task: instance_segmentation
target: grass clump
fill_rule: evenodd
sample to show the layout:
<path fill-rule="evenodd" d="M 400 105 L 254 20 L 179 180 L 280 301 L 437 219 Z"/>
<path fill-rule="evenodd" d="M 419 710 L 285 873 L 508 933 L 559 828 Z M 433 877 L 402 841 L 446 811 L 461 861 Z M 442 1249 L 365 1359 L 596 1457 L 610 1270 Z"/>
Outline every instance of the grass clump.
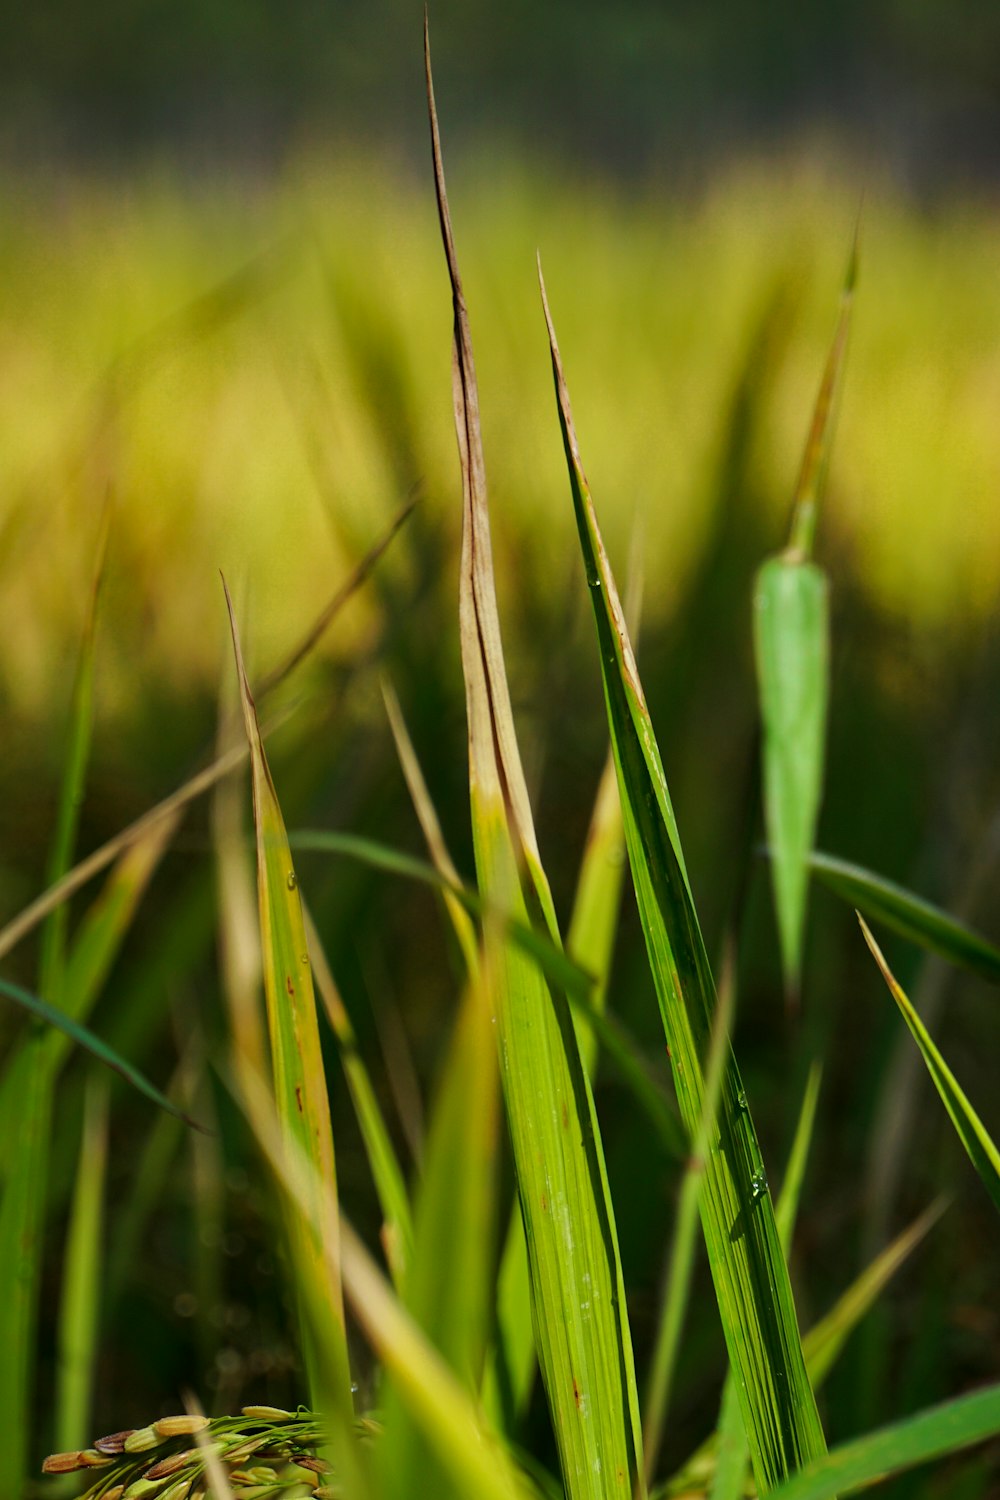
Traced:
<path fill-rule="evenodd" d="M 35 1016 L 64 1027 L 19 1036 L 0 1086 L 8 1126 L 28 1107 L 29 1129 L 3 1160 L 0 1244 L 17 1293 L 8 1310 L 7 1404 L 27 1425 L 40 1293 L 37 1257 L 51 1207 L 45 1183 L 75 1181 L 63 1285 L 58 1430 L 67 1449 L 45 1461 L 48 1476 L 81 1475 L 93 1500 L 315 1495 L 343 1500 L 708 1497 L 836 1495 L 1000 1434 L 1000 1386 L 952 1390 L 853 1424 L 817 1400 L 856 1327 L 921 1240 L 949 1222 L 921 1179 L 911 1227 L 838 1271 L 818 1319 L 793 1254 L 823 1121 L 822 1068 L 860 1088 L 858 1066 L 837 1067 L 837 1015 L 816 979 L 805 896 L 812 873 L 919 947 L 996 982 L 1000 953 L 972 926 L 861 865 L 815 850 L 823 800 L 829 693 L 827 578 L 812 555 L 847 330 L 843 316 L 808 436 L 789 546 L 758 568 L 763 544 L 744 568 L 743 661 L 749 682 L 750 598 L 754 594 L 762 750 L 747 755 L 745 830 L 724 917 L 706 922 L 669 785 L 647 690 L 582 461 L 553 315 L 541 294 L 572 506 L 593 614 L 609 744 L 567 922 L 535 819 L 526 735 L 508 682 L 472 329 L 451 219 L 428 63 L 434 178 L 452 309 L 452 401 L 460 460 L 462 534 L 458 628 L 468 753 L 461 858 L 453 858 L 432 786 L 451 775 L 439 704 L 412 739 L 393 688 L 382 688 L 403 773 L 429 853 L 429 864 L 375 834 L 286 826 L 287 806 L 302 806 L 285 735 L 296 705 L 269 722 L 263 699 L 298 667 L 363 582 L 373 582 L 372 616 L 393 617 L 395 583 L 376 567 L 383 541 L 266 675 L 248 671 L 227 592 L 245 748 L 233 746 L 233 693 L 225 693 L 215 757 L 175 793 L 75 867 L 76 819 L 90 757 L 96 586 L 84 646 L 49 888 L 0 934 L 0 954 L 43 925 Z M 227 1156 L 243 1153 L 259 1193 L 258 1224 L 280 1268 L 282 1316 L 300 1353 L 294 1377 L 309 1408 L 243 1405 L 241 1415 L 160 1417 L 83 1445 L 100 1392 L 100 1318 L 121 1290 L 105 1284 L 101 1254 L 120 1097 L 87 1082 L 84 1161 L 61 1162 L 52 1119 L 68 1032 L 109 1062 L 156 1053 L 137 1001 L 120 1012 L 109 1040 L 82 1029 L 138 915 L 139 899 L 198 794 L 216 789 L 211 838 L 220 878 L 163 927 L 163 966 L 181 1058 L 161 1091 L 130 1061 L 127 1080 L 166 1111 L 142 1158 L 159 1179 L 141 1184 L 147 1231 L 167 1198 L 184 1122 L 206 1126 L 192 1155 L 195 1232 L 218 1220 Z M 383 1014 L 386 1069 L 338 987 L 376 877 L 433 888 L 452 944 L 434 970 L 459 996 L 449 1037 L 414 1088 L 408 1051 Z M 1000 1155 L 964 1088 L 871 938 L 871 947 L 947 1109 L 926 1120 L 927 1136 L 948 1151 L 947 1116 L 995 1205 Z M 228 947 L 225 1007 L 213 1033 L 184 989 L 183 941 L 210 933 L 215 900 Z M 767 1077 L 738 1027 L 760 947 L 769 949 L 766 1024 L 785 1029 L 789 1064 Z M 343 714 L 383 657 L 407 698 L 420 699 L 424 643 L 374 638 L 336 695 Z M 629 1225 L 668 1181 L 678 1207 L 655 1220 L 648 1256 L 662 1291 L 641 1324 L 631 1281 L 640 1238 Z M 646 970 L 615 984 L 615 935 L 626 860 Z M 751 896 L 761 824 L 768 835 L 776 920 Z M 626 1162 L 600 1075 L 605 1062 L 635 1126 Z M 401 894 L 379 933 L 378 991 L 396 976 L 395 929 Z M 217 1237 L 198 1235 L 199 1287 L 213 1288 L 223 1272 Z M 74 924 L 66 899 L 106 868 L 103 896 Z M 0 1461 L 12 1496 L 28 1471 L 23 1434 Z M 348 1088 L 331 1087 L 320 1026 L 326 1014 Z M 253 830 L 225 780 L 249 761 Z M 792 1140 L 780 1193 L 770 1138 L 778 1115 Z M 438 560 L 416 507 L 403 534 L 431 567 Z M 735 468 L 759 348 L 733 416 Z M 944 1185 L 963 1196 L 979 1188 L 942 1153 Z M 563 734 L 585 718 L 582 693 L 558 724 Z M 538 648 L 555 660 L 565 644 L 559 632 Z"/>

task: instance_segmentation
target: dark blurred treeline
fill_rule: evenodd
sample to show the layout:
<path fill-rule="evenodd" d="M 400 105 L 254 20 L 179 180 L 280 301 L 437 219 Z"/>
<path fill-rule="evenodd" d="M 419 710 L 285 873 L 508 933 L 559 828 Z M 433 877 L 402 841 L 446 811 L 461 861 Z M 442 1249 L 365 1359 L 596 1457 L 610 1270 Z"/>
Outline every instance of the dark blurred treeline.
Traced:
<path fill-rule="evenodd" d="M 820 0 L 806 5 L 792 0 L 617 0 L 505 0 L 432 0 L 431 19 L 437 73 L 447 88 L 452 131 L 612 169 L 618 176 L 668 169 L 708 150 L 796 144 L 804 132 L 830 136 L 892 168 L 897 178 L 920 190 L 960 176 L 992 176 L 1000 163 L 1000 4 L 987 0 Z M 421 0 L 101 0 L 49 0 L 27 5 L 5 0 L 0 51 L 0 152 L 8 161 L 129 155 L 153 147 L 206 162 L 233 159 L 268 170 L 304 141 L 358 135 L 411 150 L 421 103 Z"/>

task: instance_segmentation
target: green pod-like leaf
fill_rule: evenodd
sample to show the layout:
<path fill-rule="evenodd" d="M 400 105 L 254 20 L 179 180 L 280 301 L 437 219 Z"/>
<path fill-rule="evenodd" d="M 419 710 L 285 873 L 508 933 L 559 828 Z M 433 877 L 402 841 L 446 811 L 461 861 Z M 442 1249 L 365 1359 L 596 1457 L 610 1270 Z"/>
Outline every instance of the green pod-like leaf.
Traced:
<path fill-rule="evenodd" d="M 814 840 L 822 790 L 828 691 L 828 591 L 825 575 L 816 565 L 791 554 L 769 559 L 758 572 L 754 594 L 754 638 L 763 732 L 762 750 L 765 822 L 772 855 L 772 877 L 786 989 L 793 993 L 798 990 L 807 904 L 809 858 Z"/>

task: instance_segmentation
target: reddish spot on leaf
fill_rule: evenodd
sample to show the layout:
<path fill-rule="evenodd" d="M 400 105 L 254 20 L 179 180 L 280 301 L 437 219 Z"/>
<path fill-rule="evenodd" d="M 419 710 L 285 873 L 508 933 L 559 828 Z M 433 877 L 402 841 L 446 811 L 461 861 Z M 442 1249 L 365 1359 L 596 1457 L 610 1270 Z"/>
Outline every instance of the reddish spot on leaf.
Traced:
<path fill-rule="evenodd" d="M 289 996 L 294 997 L 295 992 L 293 983 L 290 975 L 286 975 L 286 989 Z"/>
<path fill-rule="evenodd" d="M 295 1090 L 297 1106 L 300 1114 L 304 1113 L 303 1108 L 302 1090 L 300 1086 L 296 1086 Z"/>
<path fill-rule="evenodd" d="M 573 1379 L 573 1390 L 575 1403 L 578 1409 L 582 1409 L 582 1395 L 575 1376 Z"/>
<path fill-rule="evenodd" d="M 563 1129 L 569 1129 L 569 1120 L 568 1107 L 566 1101 L 563 1099 L 561 1110 Z"/>
<path fill-rule="evenodd" d="M 541 1195 L 540 1202 L 542 1211 L 546 1213 L 548 1212 L 548 1202 L 547 1195 L 543 1192 Z"/>

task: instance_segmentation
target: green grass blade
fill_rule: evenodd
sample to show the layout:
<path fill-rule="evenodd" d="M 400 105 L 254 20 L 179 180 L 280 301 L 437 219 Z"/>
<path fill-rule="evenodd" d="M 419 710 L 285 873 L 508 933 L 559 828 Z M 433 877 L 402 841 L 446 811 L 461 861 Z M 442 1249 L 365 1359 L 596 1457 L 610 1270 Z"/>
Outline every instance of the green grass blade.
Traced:
<path fill-rule="evenodd" d="M 103 1213 L 108 1143 L 108 1091 L 105 1077 L 91 1076 L 85 1096 L 81 1147 L 70 1216 L 60 1313 L 56 1394 L 56 1445 L 63 1451 L 84 1449 L 88 1444 L 92 1418 L 103 1263 Z"/>
<path fill-rule="evenodd" d="M 345 1377 L 347 1368 L 342 1307 L 331 1296 L 331 1287 L 343 1285 L 342 1237 L 332 1245 L 326 1227 L 334 1221 L 343 1230 L 333 1182 L 323 1176 L 315 1155 L 283 1121 L 281 1101 L 245 1064 L 230 1076 L 230 1087 L 249 1124 L 267 1168 L 288 1229 L 289 1271 L 302 1321 L 308 1329 L 307 1367 L 311 1383 L 324 1394 L 317 1408 L 329 1424 L 330 1436 L 324 1455 L 332 1464 L 339 1488 L 352 1500 L 376 1500 L 369 1455 L 358 1439 L 351 1385 Z"/>
<path fill-rule="evenodd" d="M 420 1185 L 416 1195 L 414 1248 L 403 1296 L 404 1305 L 471 1395 L 479 1389 L 492 1321 L 498 1094 L 496 1052 L 488 997 L 482 984 L 470 984 L 466 991 L 433 1108 Z M 417 1473 L 427 1493 L 443 1497 L 455 1494 L 396 1389 L 390 1387 L 385 1406 L 386 1454 L 392 1494 L 409 1497 Z"/>
<path fill-rule="evenodd" d="M 390 683 L 383 678 L 382 689 L 386 711 L 401 767 L 424 837 L 435 870 L 450 889 L 443 889 L 444 902 L 470 979 L 475 979 L 478 972 L 479 960 L 477 939 L 468 909 L 456 895 L 453 888 L 462 884 L 444 839 L 437 813 L 430 795 L 395 692 Z"/>
<path fill-rule="evenodd" d="M 600 781 L 591 818 L 567 935 L 567 949 L 573 959 L 596 979 L 590 999 L 573 998 L 574 1018 L 582 1063 L 592 1081 L 602 1046 L 637 1095 L 673 1154 L 684 1154 L 683 1135 L 665 1100 L 605 1009 L 608 981 L 617 929 L 625 858 L 623 830 L 613 760 L 609 753 Z M 536 1364 L 525 1241 L 516 1204 L 500 1261 L 498 1327 L 502 1347 L 496 1352 L 503 1365 L 491 1369 L 486 1399 L 498 1404 L 500 1383 L 505 1383 L 512 1417 L 523 1414 L 532 1393 Z"/>
<path fill-rule="evenodd" d="M 623 834 L 613 763 L 609 755 L 595 801 L 568 934 L 568 950 L 582 969 L 596 977 L 590 1001 L 574 995 L 574 1015 L 583 1065 L 592 1075 L 599 1045 L 604 1045 L 635 1089 L 643 1095 L 644 1104 L 677 1155 L 683 1151 L 680 1131 L 655 1086 L 620 1035 L 605 1022 L 604 1001 L 616 926 L 624 864 Z M 506 1407 L 509 1421 L 523 1412 L 530 1397 L 536 1365 L 526 1245 L 519 1212 L 516 1206 L 505 1239 L 498 1279 L 498 1330 L 501 1346 L 493 1352 L 484 1386 L 484 1403 L 497 1420 Z M 383 693 L 398 755 L 436 871 L 454 887 L 460 881 L 449 853 L 394 691 L 384 682 Z M 478 973 L 478 951 L 468 905 L 446 892 L 445 900 L 470 979 Z"/>
<path fill-rule="evenodd" d="M 1 1111 L 10 1145 L 1 1170 L 6 1185 L 0 1215 L 0 1262 L 11 1281 L 0 1319 L 0 1345 L 4 1350 L 5 1375 L 0 1383 L 0 1395 L 17 1431 L 9 1452 L 0 1459 L 0 1493 L 20 1494 L 26 1475 L 26 1457 L 31 1428 L 31 1388 L 34 1367 L 40 1263 L 43 1251 L 52 1104 L 51 1037 L 33 1026 L 24 1047 L 5 1071 Z M 102 516 L 97 553 L 73 687 L 67 747 L 48 868 L 48 883 L 59 883 L 72 860 L 91 744 L 93 713 L 94 653 L 99 596 L 104 570 L 110 511 L 107 505 Z M 63 1000 L 68 908 L 61 904 L 50 912 L 42 932 L 39 968 L 40 999 L 0 982 L 0 991 L 45 1019 L 57 1017 Z"/>
<path fill-rule="evenodd" d="M 794 1000 L 799 989 L 808 884 L 807 858 L 814 839 L 822 786 L 828 686 L 828 602 L 826 577 L 814 563 L 783 555 L 767 560 L 758 572 L 754 593 L 754 643 L 763 734 L 762 747 L 765 822 L 772 855 L 772 876 L 786 990 Z"/>
<path fill-rule="evenodd" d="M 592 1031 L 649 1119 L 668 1154 L 679 1159 L 688 1151 L 682 1127 L 660 1087 L 652 1078 L 638 1044 L 615 1016 L 599 1011 L 590 999 L 598 979 L 586 972 L 555 945 L 547 935 L 530 927 L 524 919 L 506 914 L 496 902 L 484 898 L 464 884 L 454 884 L 425 862 L 377 841 L 330 830 L 293 830 L 289 836 L 290 848 L 345 856 L 401 877 L 422 882 L 451 897 L 468 915 L 492 924 L 538 966 L 551 985 L 566 993 L 581 1029 Z"/>
<path fill-rule="evenodd" d="M 593 1101 L 565 995 L 548 987 L 538 967 L 487 922 L 484 969 L 495 1011 L 503 1090 L 527 1241 L 538 1354 L 569 1500 L 602 1500 L 644 1492 L 635 1379 L 618 1247 Z M 453 392 L 463 485 L 463 533 L 460 602 L 461 643 L 469 729 L 473 837 L 481 895 L 523 919 L 532 915 L 555 941 L 559 934 L 538 848 L 517 743 L 505 672 L 493 575 L 486 486 L 471 335 L 450 224 L 427 49 L 427 82 L 439 216 L 451 285 L 454 316 Z"/>
<path fill-rule="evenodd" d="M 875 1302 L 892 1277 L 941 1216 L 946 1205 L 944 1200 L 938 1200 L 891 1242 L 862 1272 L 823 1318 L 810 1329 L 802 1341 L 810 1376 L 817 1388 L 823 1383 L 839 1356 L 848 1338 Z"/>
<path fill-rule="evenodd" d="M 71 1041 L 90 1053 L 99 1061 L 119 1074 L 132 1086 L 160 1108 L 178 1117 L 196 1129 L 202 1129 L 198 1122 L 176 1106 L 148 1081 L 141 1072 L 94 1033 L 70 1016 L 19 986 L 0 978 L 0 994 L 29 1012 L 32 1016 L 63 1033 Z"/>
<path fill-rule="evenodd" d="M 0 1336 L 4 1353 L 0 1363 L 0 1405 L 10 1426 L 6 1442 L 0 1445 L 0 1494 L 20 1496 L 28 1471 L 28 1453 L 32 1422 L 30 1390 L 36 1335 L 36 1317 L 48 1168 L 48 1146 L 51 1124 L 51 1089 L 43 1052 L 46 1037 L 40 1030 L 30 1036 L 24 1053 L 22 1078 L 16 1096 L 17 1119 L 14 1129 L 5 1131 L 5 1181 L 0 1210 L 0 1262 L 4 1275 L 4 1294 L 0 1304 Z"/>
<path fill-rule="evenodd" d="M 115 1216 L 115 1233 L 110 1247 L 106 1280 L 108 1304 L 114 1305 L 141 1261 L 142 1237 L 163 1194 L 184 1137 L 183 1123 L 174 1116 L 158 1113 L 144 1141 L 135 1144 L 133 1188 Z M 186 1098 L 193 1084 L 192 1069 L 193 1055 L 189 1051 L 176 1069 L 167 1091 L 171 1097 Z"/>
<path fill-rule="evenodd" d="M 857 276 L 859 252 L 859 224 L 856 228 L 842 288 L 838 321 L 814 407 L 810 429 L 795 490 L 789 542 L 790 549 L 807 558 L 812 552 L 819 503 L 825 483 L 836 425 L 836 409 L 841 387 Z"/>
<path fill-rule="evenodd" d="M 317 1295 L 324 1291 L 328 1304 L 320 1325 L 332 1334 L 339 1329 L 340 1348 L 334 1352 L 316 1349 L 309 1322 L 302 1329 L 313 1392 L 313 1404 L 325 1409 L 342 1395 L 322 1389 L 321 1371 L 329 1357 L 339 1381 L 349 1390 L 342 1293 L 337 1273 L 339 1234 L 334 1146 L 303 913 L 282 814 L 265 755 L 257 717 L 245 671 L 232 604 L 226 591 L 247 738 L 250 746 L 257 857 L 259 921 L 276 1108 L 284 1134 L 316 1169 L 309 1181 L 328 1185 L 329 1191 L 316 1201 L 310 1216 L 294 1215 L 288 1227 L 295 1262 L 312 1265 Z"/>
<path fill-rule="evenodd" d="M 926 1029 L 917 1012 L 891 972 L 880 949 L 860 913 L 859 920 L 867 943 L 922 1055 L 930 1075 L 963 1145 L 995 1206 L 1000 1210 L 1000 1152 L 980 1120 Z"/>
<path fill-rule="evenodd" d="M 98 897 L 78 924 L 64 968 L 60 1011 L 71 1019 L 83 1023 L 87 1020 L 132 921 L 143 894 L 176 828 L 175 820 L 167 820 L 149 832 L 120 858 Z M 13 1131 L 21 1107 L 18 1101 L 35 1049 L 28 1044 L 13 1053 L 0 1080 L 0 1120 L 7 1131 Z M 51 1087 L 75 1043 L 65 1031 L 51 1027 L 44 1034 L 38 1055 L 43 1061 Z M 0 1177 L 6 1170 L 6 1163 L 0 1161 Z"/>
<path fill-rule="evenodd" d="M 47 884 L 54 884 L 64 876 L 72 861 L 92 739 L 94 671 L 97 617 L 110 527 L 110 503 L 106 503 L 102 516 L 94 571 L 74 682 L 66 758 L 57 811 L 56 828 L 47 873 Z M 43 929 L 40 954 L 39 991 L 47 1000 L 58 1001 L 61 988 L 69 915 L 68 905 L 61 904 L 51 913 Z"/>
<path fill-rule="evenodd" d="M 489 1283 L 492 1271 L 495 1210 L 494 1166 L 497 1148 L 498 1092 L 496 1049 L 487 997 L 481 988 L 468 990 L 461 1008 L 445 1070 L 436 1096 L 415 1212 L 415 1245 L 412 1271 L 407 1278 L 405 1302 L 470 1391 L 479 1388 L 490 1318 Z"/>
<path fill-rule="evenodd" d="M 826 575 L 810 560 L 818 508 L 834 433 L 836 398 L 842 378 L 857 265 L 856 236 L 842 293 L 840 316 L 816 401 L 795 494 L 789 544 L 786 552 L 765 562 L 758 572 L 754 592 L 754 644 L 763 735 L 762 758 L 765 821 L 772 853 L 772 879 L 786 992 L 794 1004 L 799 991 L 808 890 L 807 860 L 814 840 L 822 790 L 828 691 L 829 625 Z"/>
<path fill-rule="evenodd" d="M 337 1042 L 341 1060 L 383 1216 L 381 1239 L 387 1262 L 397 1289 L 401 1287 L 413 1255 L 413 1222 L 405 1178 L 366 1066 L 360 1054 L 351 1020 L 342 999 L 317 931 L 307 908 L 303 902 L 306 931 L 316 987 Z"/>
<path fill-rule="evenodd" d="M 223 778 L 213 791 L 210 816 L 215 864 L 219 926 L 219 961 L 221 985 L 236 1055 L 261 1076 L 268 1071 L 262 997 L 262 965 L 253 874 L 248 855 L 245 825 L 245 784 L 242 772 Z M 246 741 L 236 717 L 237 698 L 231 670 L 224 671 L 220 686 L 216 755 L 219 759 L 232 749 L 238 737 Z"/>
<path fill-rule="evenodd" d="M 689 1295 L 698 1227 L 700 1198 L 710 1140 L 717 1134 L 717 1118 L 722 1082 L 731 1031 L 735 986 L 732 962 L 724 975 L 712 1023 L 712 1032 L 706 1066 L 702 1114 L 682 1178 L 675 1216 L 673 1240 L 664 1282 L 661 1316 L 652 1359 L 643 1423 L 647 1483 L 651 1483 L 662 1440 L 671 1387 Z"/>
<path fill-rule="evenodd" d="M 715 1466 L 709 1500 L 739 1500 L 745 1489 L 750 1460 L 734 1378 L 730 1370 L 725 1381 L 715 1444 Z M 814 1063 L 809 1074 L 782 1186 L 775 1210 L 775 1220 L 779 1238 L 786 1260 L 789 1256 L 806 1164 L 814 1130 L 821 1077 L 820 1065 Z M 809 1378 L 816 1387 L 815 1373 L 809 1362 L 806 1340 L 802 1340 Z"/>
<path fill-rule="evenodd" d="M 567 937 L 567 951 L 582 968 L 597 977 L 591 1002 L 592 1010 L 603 1015 L 617 925 L 625 865 L 624 833 L 613 757 L 609 754 L 600 781 L 588 831 Z M 594 1027 L 581 1028 L 578 1023 L 581 1056 L 591 1078 L 596 1065 L 598 1040 Z"/>
<path fill-rule="evenodd" d="M 681 1114 L 690 1137 L 695 1138 L 704 1107 L 704 1066 L 716 1002 L 713 981 L 683 863 L 676 825 L 626 626 L 580 459 L 554 330 L 546 304 L 556 392 L 577 522 L 597 628 L 602 672 L 633 879 L 668 1043 Z M 734 1057 L 729 1051 L 722 1087 L 719 1136 L 710 1143 L 701 1203 L 703 1228 L 731 1364 L 736 1372 L 756 1480 L 762 1494 L 825 1448 L 823 1433 L 804 1363 L 787 1269 L 778 1237 L 761 1154 Z"/>
<path fill-rule="evenodd" d="M 749 1463 L 749 1454 L 745 1436 L 737 1386 L 730 1373 L 725 1381 L 717 1429 L 710 1453 L 710 1487 L 708 1491 L 709 1500 L 739 1500 L 746 1492 Z"/>
<path fill-rule="evenodd" d="M 135 918 L 139 906 L 179 826 L 179 818 L 174 816 L 161 821 L 123 854 L 107 878 L 98 896 L 83 916 L 74 932 L 65 963 L 60 1005 L 65 1014 L 79 1021 L 86 1021 L 103 989 L 109 974 Z M 61 1032 L 52 1032 L 49 1043 L 53 1073 L 57 1073 L 69 1053 L 72 1040 Z"/>
<path fill-rule="evenodd" d="M 478 1500 L 526 1500 L 527 1491 L 501 1441 L 484 1423 L 472 1398 L 392 1290 L 348 1222 L 341 1220 L 341 1270 L 345 1292 L 357 1323 L 459 1494 L 476 1496 Z M 317 1179 L 315 1168 L 294 1141 L 286 1144 L 265 1088 L 250 1077 L 243 1083 L 241 1100 L 262 1150 L 282 1188 L 304 1218 L 313 1215 L 317 1199 L 330 1198 L 330 1186 Z M 365 1480 L 363 1449 L 343 1427 L 338 1435 L 342 1453 L 353 1460 L 359 1481 L 355 1487 L 343 1476 L 343 1491 L 354 1500 L 373 1500 L 374 1490 Z M 411 1476 L 411 1495 L 423 1494 L 421 1474 Z M 328 1203 L 325 1212 L 332 1213 L 335 1207 Z"/>
<path fill-rule="evenodd" d="M 584 971 L 558 947 L 549 933 L 531 926 L 524 913 L 513 912 L 491 896 L 452 882 L 424 861 L 379 842 L 360 836 L 329 830 L 293 830 L 288 837 L 293 849 L 343 855 L 395 875 L 424 883 L 453 898 L 465 911 L 507 938 L 537 965 L 550 983 L 564 992 L 575 1002 L 588 1003 L 595 984 L 595 978 Z"/>
<path fill-rule="evenodd" d="M 6 1185 L 0 1210 L 0 1264 L 11 1267 L 9 1295 L 0 1305 L 0 1345 L 9 1352 L 0 1364 L 0 1394 L 18 1435 L 0 1458 L 0 1493 L 19 1493 L 21 1480 L 13 1477 L 23 1466 L 30 1425 L 28 1383 L 35 1322 L 38 1268 L 41 1264 L 52 1097 L 60 1069 L 75 1042 L 83 1039 L 159 1103 L 162 1097 L 132 1068 L 82 1026 L 82 1019 L 89 1015 L 150 878 L 173 831 L 173 824 L 166 821 L 130 850 L 110 874 L 99 897 L 80 922 L 68 954 L 60 962 L 60 1008 L 52 1007 L 19 989 L 14 994 L 55 1022 L 51 1027 L 32 1023 L 20 1048 L 13 1053 L 0 1082 L 0 1113 L 4 1138 L 17 1146 L 5 1154 L 0 1169 Z M 175 1109 L 166 1117 L 179 1126 L 188 1116 Z"/>
<path fill-rule="evenodd" d="M 824 1317 L 806 1333 L 801 1342 L 813 1387 L 818 1390 L 826 1379 L 848 1339 L 893 1276 L 944 1211 L 945 1200 L 938 1200 L 892 1242 L 855 1280 Z M 667 1483 L 668 1494 L 681 1494 L 710 1484 L 719 1469 L 711 1492 L 712 1500 L 733 1500 L 744 1492 L 746 1448 L 738 1405 L 732 1407 L 737 1395 L 734 1383 L 727 1379 L 717 1433 L 706 1440 Z M 785 1180 L 791 1177 L 791 1158 Z M 809 1102 L 807 1093 L 803 1115 Z"/>
<path fill-rule="evenodd" d="M 822 1073 L 821 1066 L 815 1062 L 810 1069 L 781 1189 L 775 1211 L 776 1228 L 787 1259 L 790 1252 L 806 1165 L 814 1131 Z"/>
<path fill-rule="evenodd" d="M 475 1495 L 478 1500 L 525 1500 L 526 1489 L 500 1442 L 482 1428 L 471 1398 L 396 1298 L 349 1225 L 343 1225 L 343 1264 L 345 1284 L 356 1318 L 404 1397 L 409 1409 L 460 1495 Z M 411 1494 L 421 1493 L 421 1476 L 413 1475 Z"/>
<path fill-rule="evenodd" d="M 244 743 L 216 759 L 78 863 L 60 879 L 49 885 L 39 896 L 0 929 L 0 960 L 4 957 L 35 928 L 93 878 L 160 823 L 173 818 L 247 760 L 250 748 Z M 368 578 L 381 556 L 414 509 L 416 499 L 409 500 L 383 535 L 354 569 L 287 657 L 266 675 L 257 689 L 260 698 L 283 682 L 312 650 L 341 610 Z M 284 714 L 267 726 L 269 730 L 288 715 Z"/>
<path fill-rule="evenodd" d="M 823 884 L 871 920 L 876 920 L 911 942 L 979 975 L 994 984 L 1000 983 L 1000 950 L 963 922 L 899 885 L 861 866 L 824 852 L 814 851 L 809 860 L 811 870 Z"/>
<path fill-rule="evenodd" d="M 838 1447 L 774 1492 L 775 1500 L 828 1500 L 910 1469 L 914 1466 L 955 1452 L 1000 1433 L 1000 1385 L 993 1385 L 903 1419 L 899 1422 Z"/>

